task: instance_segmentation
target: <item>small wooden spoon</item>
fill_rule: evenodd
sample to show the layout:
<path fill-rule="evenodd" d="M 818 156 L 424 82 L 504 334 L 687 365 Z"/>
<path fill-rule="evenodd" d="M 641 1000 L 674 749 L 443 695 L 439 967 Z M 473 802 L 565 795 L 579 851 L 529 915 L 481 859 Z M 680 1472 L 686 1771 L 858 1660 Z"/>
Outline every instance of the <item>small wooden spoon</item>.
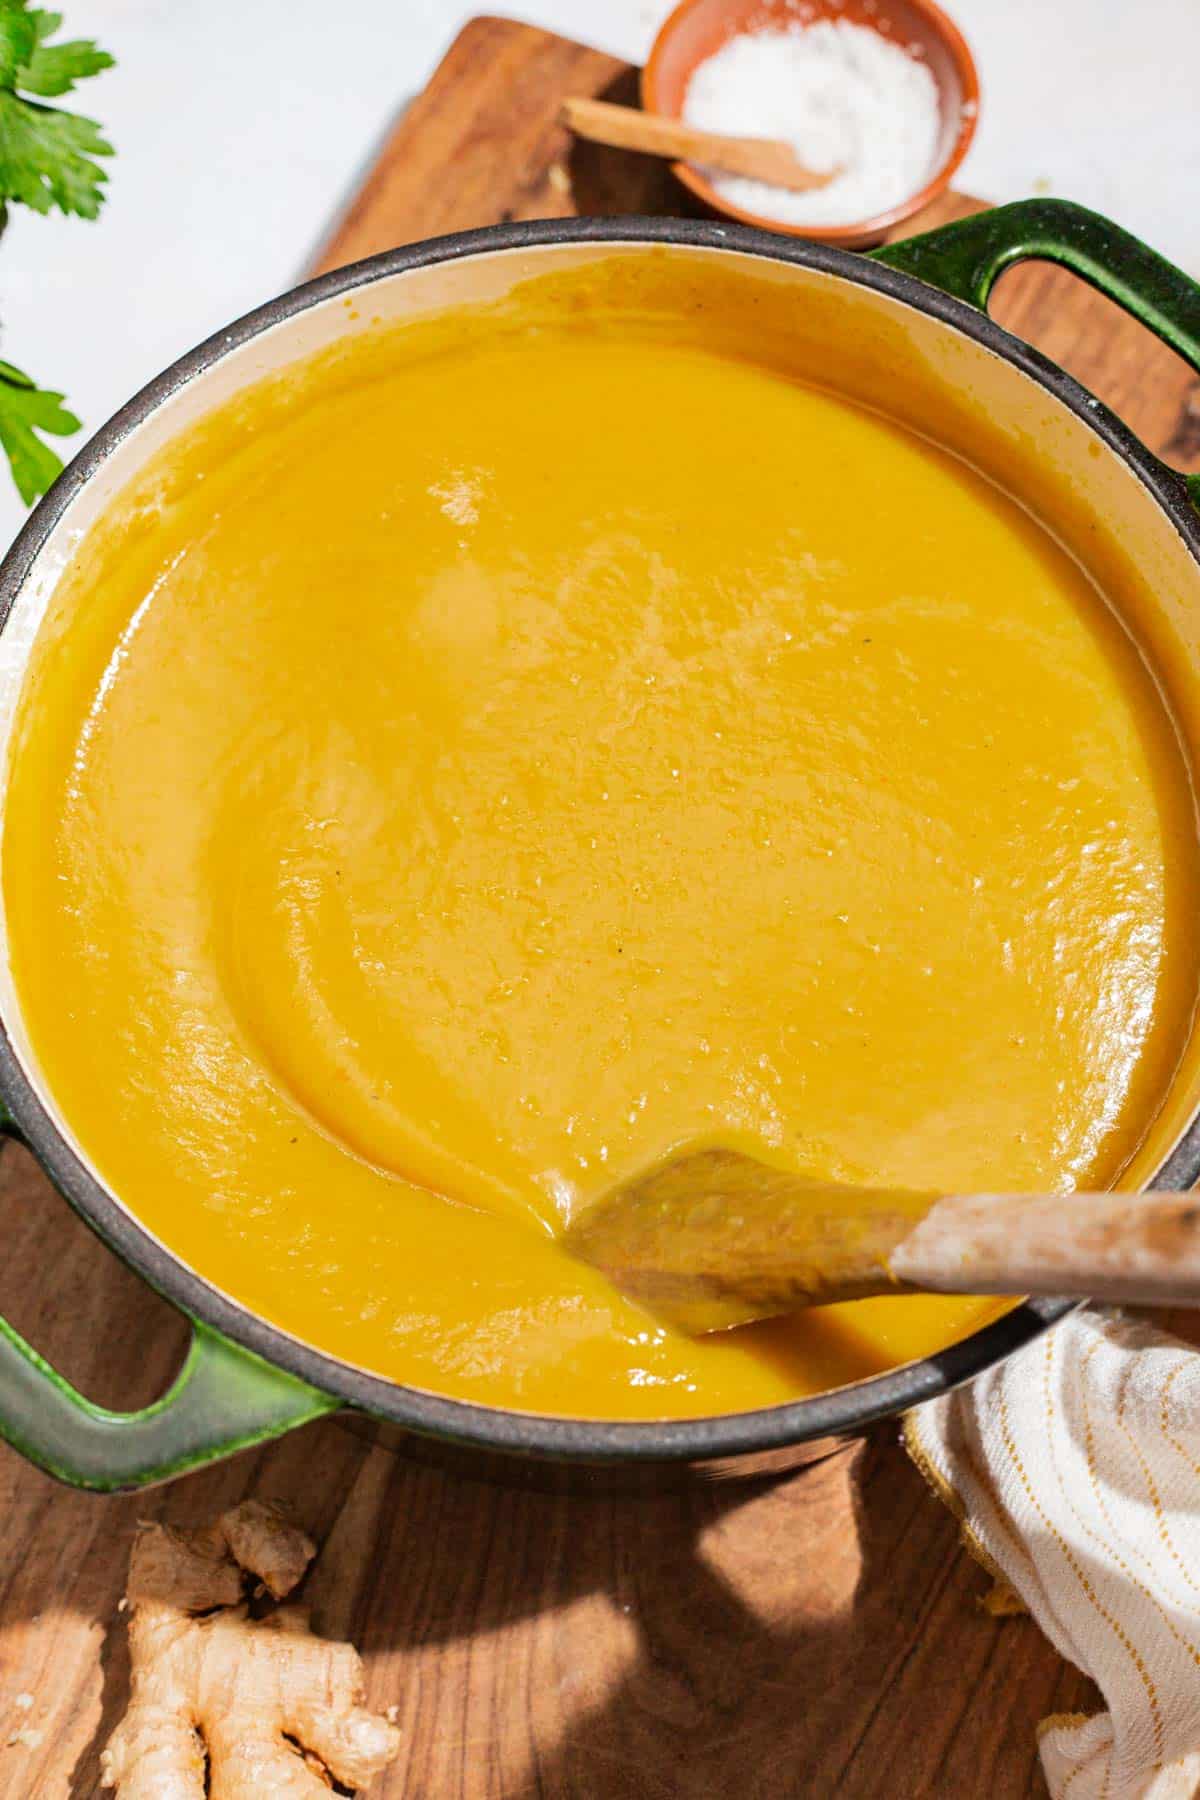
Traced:
<path fill-rule="evenodd" d="M 574 97 L 563 102 L 562 119 L 577 135 L 610 146 L 695 163 L 724 173 L 746 176 L 792 191 L 810 191 L 827 186 L 840 171 L 816 172 L 801 165 L 789 143 L 776 140 L 727 136 L 703 130 L 681 120 L 595 100 Z"/>
<path fill-rule="evenodd" d="M 918 1292 L 1068 1296 L 1124 1302 L 1200 1306 L 1200 1196 L 1180 1193 L 1015 1195 L 942 1195 L 819 1184 L 730 1150 L 685 1153 L 611 1191 L 570 1225 L 565 1246 L 666 1322 L 694 1335 L 816 1305 L 885 1294 Z"/>

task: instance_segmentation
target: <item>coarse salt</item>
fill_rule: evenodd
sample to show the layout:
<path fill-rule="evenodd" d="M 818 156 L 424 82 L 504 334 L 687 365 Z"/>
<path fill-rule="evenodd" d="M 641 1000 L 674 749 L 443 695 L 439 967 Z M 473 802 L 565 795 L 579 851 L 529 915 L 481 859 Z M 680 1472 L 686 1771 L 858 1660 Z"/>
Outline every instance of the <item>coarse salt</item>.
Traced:
<path fill-rule="evenodd" d="M 711 180 L 721 197 L 741 209 L 796 225 L 852 225 L 881 215 L 916 194 L 932 176 L 939 146 L 940 114 L 937 86 L 926 62 L 872 28 L 840 20 L 735 35 L 693 72 L 685 97 L 683 115 L 690 124 L 718 133 L 789 141 L 801 163 L 816 172 L 842 170 L 825 188 L 795 193 L 750 178 L 713 174 Z"/>

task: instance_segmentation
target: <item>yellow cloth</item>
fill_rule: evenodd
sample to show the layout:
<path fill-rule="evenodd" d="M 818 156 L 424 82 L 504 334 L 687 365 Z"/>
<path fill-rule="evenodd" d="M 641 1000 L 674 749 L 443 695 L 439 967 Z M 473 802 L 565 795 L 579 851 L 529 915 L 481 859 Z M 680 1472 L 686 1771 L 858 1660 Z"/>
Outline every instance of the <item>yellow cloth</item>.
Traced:
<path fill-rule="evenodd" d="M 1107 1708 L 1094 1717 L 1056 1717 L 1042 1722 L 1040 1756 L 1053 1800 L 1189 1800 L 1200 1792 L 1200 1352 L 1142 1321 L 1085 1309 L 971 1384 L 912 1413 L 907 1422 L 908 1447 L 943 1497 L 962 1515 L 966 1539 L 984 1563 L 1017 1593 L 1057 1649 L 1096 1681 Z"/>

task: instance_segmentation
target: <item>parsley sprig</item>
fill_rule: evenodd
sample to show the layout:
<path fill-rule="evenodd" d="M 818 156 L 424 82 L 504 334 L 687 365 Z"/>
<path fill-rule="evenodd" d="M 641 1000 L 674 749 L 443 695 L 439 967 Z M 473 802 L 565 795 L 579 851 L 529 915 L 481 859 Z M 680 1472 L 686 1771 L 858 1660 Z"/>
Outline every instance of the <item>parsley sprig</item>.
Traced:
<path fill-rule="evenodd" d="M 77 83 L 113 65 L 113 58 L 90 40 L 53 41 L 62 24 L 62 14 L 28 6 L 27 0 L 0 0 L 0 229 L 10 203 L 20 203 L 43 215 L 55 208 L 68 215 L 95 219 L 103 202 L 106 172 L 97 159 L 113 153 L 98 124 L 90 118 L 43 102 L 71 92 Z M 62 467 L 61 459 L 39 434 L 68 435 L 79 429 L 79 421 L 63 406 L 63 395 L 40 388 L 18 368 L 0 360 L 0 440 L 22 499 L 28 504 L 45 491 Z"/>
<path fill-rule="evenodd" d="M 80 428 L 80 421 L 64 406 L 62 394 L 38 388 L 30 378 L 12 364 L 0 360 L 0 444 L 8 458 L 13 479 L 23 501 L 29 505 L 50 486 L 62 468 L 61 457 L 38 436 L 39 432 L 62 436 L 70 435 Z"/>

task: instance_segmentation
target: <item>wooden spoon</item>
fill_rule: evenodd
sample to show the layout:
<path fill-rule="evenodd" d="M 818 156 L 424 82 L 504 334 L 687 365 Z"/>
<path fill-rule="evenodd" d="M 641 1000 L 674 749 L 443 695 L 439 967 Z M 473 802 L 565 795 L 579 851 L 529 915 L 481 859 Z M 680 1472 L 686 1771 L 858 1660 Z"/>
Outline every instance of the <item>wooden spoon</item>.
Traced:
<path fill-rule="evenodd" d="M 562 119 L 577 135 L 609 146 L 696 163 L 721 172 L 750 177 L 790 191 L 810 191 L 827 186 L 840 171 L 816 172 L 801 165 L 789 143 L 777 140 L 728 136 L 703 130 L 678 119 L 647 113 L 635 108 L 582 98 L 570 98 L 563 103 Z"/>
<path fill-rule="evenodd" d="M 1030 1294 L 1200 1306 L 1200 1196 L 1180 1193 L 1013 1195 L 943 1195 L 820 1184 L 727 1149 L 685 1153 L 611 1191 L 569 1226 L 565 1246 L 666 1322 L 695 1335 L 815 1305 L 893 1293 Z"/>

